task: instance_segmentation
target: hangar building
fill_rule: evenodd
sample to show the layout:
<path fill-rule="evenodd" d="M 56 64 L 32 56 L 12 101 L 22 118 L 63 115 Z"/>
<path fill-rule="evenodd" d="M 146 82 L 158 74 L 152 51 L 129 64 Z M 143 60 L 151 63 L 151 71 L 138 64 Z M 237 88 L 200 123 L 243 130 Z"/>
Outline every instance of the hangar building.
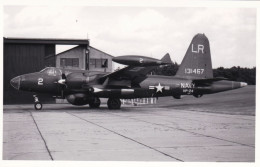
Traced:
<path fill-rule="evenodd" d="M 112 60 L 113 56 L 110 55 L 91 46 L 88 47 L 88 54 L 85 54 L 85 50 L 84 46 L 77 46 L 73 48 L 60 53 L 56 55 L 56 67 L 63 67 L 73 69 L 88 69 L 91 71 L 110 72 L 112 72 L 113 66 Z M 90 55 L 87 58 L 86 55 Z"/>
<path fill-rule="evenodd" d="M 4 83 L 4 92 L 3 90 L 4 98 L 4 104 L 15 104 L 32 103 L 33 101 L 32 93 L 28 92 L 24 92 L 15 90 L 10 84 L 10 80 L 14 77 L 27 73 L 37 72 L 46 67 L 51 67 L 49 66 L 58 67 L 65 66 L 65 68 L 74 68 L 90 70 L 99 71 L 105 71 L 109 72 L 112 71 L 112 56 L 99 50 L 89 46 L 89 41 L 81 39 L 49 39 L 15 38 L 4 38 Z M 66 51 L 56 55 L 56 45 L 78 45 L 78 46 Z M 55 103 L 55 99 L 51 98 L 47 96 L 40 96 L 41 101 L 44 103 Z M 102 66 L 107 58 L 107 66 Z"/>

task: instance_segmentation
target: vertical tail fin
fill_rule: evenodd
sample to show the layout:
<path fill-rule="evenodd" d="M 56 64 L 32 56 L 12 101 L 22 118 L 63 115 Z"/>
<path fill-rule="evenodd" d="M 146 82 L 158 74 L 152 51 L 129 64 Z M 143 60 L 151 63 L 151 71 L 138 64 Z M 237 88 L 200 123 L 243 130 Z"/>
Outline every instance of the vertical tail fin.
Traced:
<path fill-rule="evenodd" d="M 165 53 L 167 54 L 163 57 L 162 56 L 161 62 L 167 64 L 171 64 L 172 62 L 171 58 L 170 57 L 169 53 Z"/>
<path fill-rule="evenodd" d="M 193 37 L 193 38 L 185 55 L 184 59 L 183 59 L 178 71 L 177 70 L 176 76 L 194 79 L 211 78 L 213 78 L 213 72 L 212 67 L 210 50 L 209 41 L 207 37 L 203 34 L 198 34 Z"/>

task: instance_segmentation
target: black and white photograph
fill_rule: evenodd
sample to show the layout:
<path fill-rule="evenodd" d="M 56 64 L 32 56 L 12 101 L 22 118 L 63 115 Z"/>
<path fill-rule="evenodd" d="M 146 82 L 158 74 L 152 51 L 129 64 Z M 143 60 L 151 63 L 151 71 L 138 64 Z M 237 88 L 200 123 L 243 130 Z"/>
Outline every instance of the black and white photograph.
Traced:
<path fill-rule="evenodd" d="M 3 51 L 2 60 L 3 73 L 2 78 L 3 99 L 2 136 L 2 166 L 13 164 L 18 166 L 21 160 L 24 164 L 32 162 L 36 165 L 41 162 L 68 161 L 85 163 L 90 162 L 126 162 L 147 163 L 166 162 L 171 165 L 176 162 L 227 162 L 256 165 L 256 74 L 258 21 L 257 16 L 259 1 L 217 1 L 191 1 L 189 5 L 184 2 L 164 1 L 142 1 L 138 2 L 112 0 L 107 2 L 81 1 L 58 1 L 39 3 L 3 3 L 2 10 Z"/>

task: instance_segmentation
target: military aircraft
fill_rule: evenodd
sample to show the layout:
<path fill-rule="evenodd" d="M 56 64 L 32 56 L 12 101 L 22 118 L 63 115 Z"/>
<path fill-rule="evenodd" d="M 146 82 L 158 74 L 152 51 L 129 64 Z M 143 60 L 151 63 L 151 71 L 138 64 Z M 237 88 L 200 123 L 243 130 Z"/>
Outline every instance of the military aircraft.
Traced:
<path fill-rule="evenodd" d="M 42 105 L 37 95 L 40 93 L 46 93 L 59 98 L 67 99 L 67 101 L 73 105 L 84 105 L 88 104 L 92 108 L 99 108 L 100 104 L 100 98 L 108 98 L 107 105 L 109 109 L 120 109 L 121 105 L 120 99 L 172 96 L 177 99 L 181 99 L 181 95 L 192 95 L 198 98 L 205 94 L 210 94 L 240 88 L 246 86 L 248 83 L 231 81 L 224 78 L 214 78 L 212 68 L 210 48 L 208 39 L 203 33 L 195 35 L 190 44 L 183 60 L 175 76 L 168 76 L 148 75 L 152 70 L 161 65 L 166 65 L 172 63 L 169 54 L 167 54 L 160 60 L 143 56 L 136 56 L 132 55 L 115 57 L 112 61 L 129 66 L 111 73 L 99 72 L 92 72 L 84 70 L 75 71 L 52 67 L 48 67 L 39 72 L 26 74 L 13 78 L 10 82 L 12 86 L 18 90 L 34 92 L 34 106 L 36 110 L 42 109 Z"/>

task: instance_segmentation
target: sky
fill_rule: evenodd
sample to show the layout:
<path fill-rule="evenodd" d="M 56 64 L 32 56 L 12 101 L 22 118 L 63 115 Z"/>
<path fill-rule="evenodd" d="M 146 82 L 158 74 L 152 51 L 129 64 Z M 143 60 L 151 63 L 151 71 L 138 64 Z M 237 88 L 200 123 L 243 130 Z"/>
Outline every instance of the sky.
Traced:
<path fill-rule="evenodd" d="M 237 8 L 227 7 L 223 8 L 219 7 L 212 7 L 208 8 L 204 7 L 147 7 L 143 6 L 139 7 L 93 6 L 60 6 L 3 6 L 4 16 L 4 20 L 3 33 L 4 37 L 44 38 L 63 38 L 90 39 L 90 45 L 105 52 L 114 56 L 129 55 L 138 55 L 147 56 L 160 59 L 167 53 L 171 55 L 172 60 L 180 64 L 194 35 L 198 33 L 203 33 L 209 38 L 212 60 L 213 69 L 220 66 L 229 68 L 233 66 L 250 67 L 256 67 L 256 8 Z M 60 46 L 56 48 L 59 53 L 65 48 Z"/>

